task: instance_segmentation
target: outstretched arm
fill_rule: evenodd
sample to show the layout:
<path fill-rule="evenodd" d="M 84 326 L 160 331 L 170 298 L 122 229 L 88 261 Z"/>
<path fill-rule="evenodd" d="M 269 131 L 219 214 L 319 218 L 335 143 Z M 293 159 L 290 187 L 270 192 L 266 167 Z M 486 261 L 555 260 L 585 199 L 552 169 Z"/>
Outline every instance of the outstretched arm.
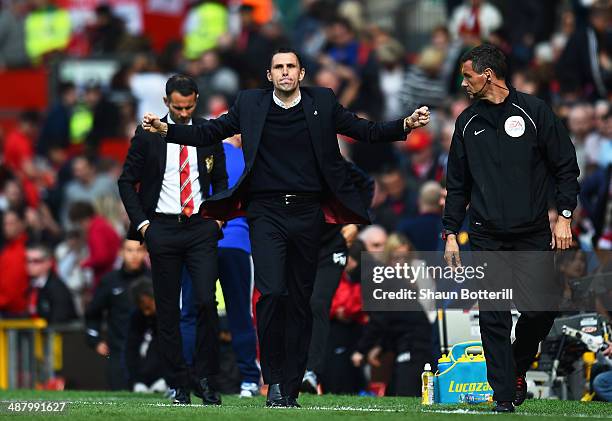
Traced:
<path fill-rule="evenodd" d="M 211 119 L 200 125 L 183 125 L 169 124 L 162 122 L 158 116 L 152 113 L 145 113 L 142 124 L 143 129 L 152 133 L 157 133 L 166 139 L 167 142 L 198 147 L 210 146 L 236 134 L 240 133 L 239 108 L 240 94 L 229 111 L 229 112 L 215 119 Z"/>
<path fill-rule="evenodd" d="M 336 101 L 334 112 L 334 119 L 336 127 L 336 132 L 350 137 L 356 140 L 371 143 L 377 143 L 390 142 L 404 140 L 408 132 L 413 129 L 424 126 L 429 123 L 430 117 L 429 111 L 427 107 L 422 107 L 417 109 L 409 116 L 403 119 L 393 121 L 381 122 L 374 122 L 359 117 L 347 110 Z"/>

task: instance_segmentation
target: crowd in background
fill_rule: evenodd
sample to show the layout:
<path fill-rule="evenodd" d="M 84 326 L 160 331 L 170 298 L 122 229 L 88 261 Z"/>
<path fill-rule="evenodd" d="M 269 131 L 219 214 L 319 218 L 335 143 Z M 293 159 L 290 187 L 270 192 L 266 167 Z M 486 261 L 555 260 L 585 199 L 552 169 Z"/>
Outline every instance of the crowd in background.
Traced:
<path fill-rule="evenodd" d="M 406 142 L 372 146 L 339 137 L 342 154 L 376 178 L 376 191 L 372 206 L 377 226 L 362 230 L 331 308 L 332 321 L 351 327 L 334 336 L 330 347 L 349 346 L 351 358 L 329 364 L 328 391 L 356 392 L 363 387 L 359 372 L 345 375 L 365 360 L 377 364 L 380 344 L 360 332 L 369 318 L 359 309 L 359 250 L 384 251 L 392 261 L 394 251 L 440 250 L 446 164 L 457 116 L 470 104 L 460 85 L 459 58 L 463 52 L 485 40 L 498 46 L 509 56 L 510 82 L 517 90 L 537 95 L 549 104 L 565 124 L 576 149 L 581 175 L 580 205 L 574 214 L 575 248 L 608 252 L 612 247 L 612 114 L 609 101 L 612 91 L 612 4 L 608 1 L 568 0 L 516 0 L 512 2 L 473 0 L 421 1 L 313 0 L 291 1 L 205 1 L 125 2 L 131 4 L 177 5 L 176 31 L 161 41 L 154 27 L 134 29 L 134 22 L 121 19 L 121 1 L 101 3 L 79 24 L 65 1 L 39 0 L 3 0 L 0 12 L 0 72 L 33 67 L 52 69 L 66 59 L 111 59 L 118 65 L 109 79 L 80 81 L 58 75 L 47 111 L 21 110 L 15 127 L 0 133 L 0 209 L 2 224 L 0 239 L 0 315 L 4 317 L 43 316 L 53 323 L 98 316 L 94 293 L 119 271 L 141 274 L 146 273 L 146 253 L 121 244 L 129 221 L 118 196 L 117 181 L 123 163 L 100 155 L 100 147 L 109 139 L 130 139 L 145 111 L 164 115 L 163 90 L 167 78 L 178 71 L 194 77 L 199 88 L 198 116 L 215 116 L 228 109 L 240 89 L 267 87 L 266 72 L 272 51 L 281 46 L 292 46 L 300 52 L 306 71 L 305 84 L 331 87 L 343 106 L 373 120 L 402 118 L 415 108 L 426 104 L 432 112 L 432 124 L 410 133 Z M 422 17 L 418 31 L 398 21 L 413 14 Z M 125 263 L 128 253 L 138 254 L 138 263 Z M 334 377 L 334 367 L 348 366 L 343 375 Z M 551 225 L 556 218 L 554 205 L 550 202 Z M 461 245 L 468 239 L 459 235 Z M 99 348 L 100 339 L 91 344 Z"/>

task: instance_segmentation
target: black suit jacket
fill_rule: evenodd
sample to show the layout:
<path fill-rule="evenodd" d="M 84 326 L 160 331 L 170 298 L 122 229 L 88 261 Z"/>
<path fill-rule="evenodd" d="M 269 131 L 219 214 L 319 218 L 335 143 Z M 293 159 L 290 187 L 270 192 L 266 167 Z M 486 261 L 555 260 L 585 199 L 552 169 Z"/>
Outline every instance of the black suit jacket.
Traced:
<path fill-rule="evenodd" d="M 49 324 L 68 322 L 77 318 L 74 302 L 70 291 L 63 281 L 51 272 L 44 287 L 39 291 L 37 305 L 36 304 L 37 314 L 41 317 L 46 319 Z"/>
<path fill-rule="evenodd" d="M 357 140 L 374 143 L 404 140 L 406 136 L 402 119 L 389 122 L 373 122 L 360 118 L 340 105 L 331 89 L 316 87 L 302 87 L 301 90 L 302 102 L 318 165 L 326 184 L 326 195 L 321 204 L 328 223 L 370 223 L 366 205 L 361 200 L 359 191 L 352 182 L 338 146 L 337 133 L 347 135 Z M 203 214 L 218 219 L 228 219 L 245 214 L 245 180 L 248 176 L 255 160 L 267 114 L 272 101 L 272 89 L 267 90 L 248 90 L 240 92 L 236 100 L 228 113 L 216 119 L 208 121 L 201 125 L 185 126 L 169 125 L 166 141 L 197 146 L 211 145 L 237 133 L 241 133 L 245 165 L 245 169 L 239 181 L 230 189 L 215 195 L 204 203 Z"/>
<path fill-rule="evenodd" d="M 161 189 L 166 166 L 167 146 L 165 141 L 160 135 L 149 133 L 138 127 L 134 136 L 124 164 L 122 173 L 118 181 L 120 195 L 130 220 L 130 226 L 127 237 L 129 239 L 143 241 L 141 234 L 137 230 L 138 225 L 144 221 L 151 218 L 156 209 Z M 225 163 L 225 154 L 221 143 L 197 148 L 199 176 L 199 180 L 203 199 L 208 198 L 211 185 L 213 195 L 228 188 L 228 180 Z M 193 118 L 193 125 L 206 123 L 205 119 Z M 167 121 L 165 116 L 163 121 Z"/>

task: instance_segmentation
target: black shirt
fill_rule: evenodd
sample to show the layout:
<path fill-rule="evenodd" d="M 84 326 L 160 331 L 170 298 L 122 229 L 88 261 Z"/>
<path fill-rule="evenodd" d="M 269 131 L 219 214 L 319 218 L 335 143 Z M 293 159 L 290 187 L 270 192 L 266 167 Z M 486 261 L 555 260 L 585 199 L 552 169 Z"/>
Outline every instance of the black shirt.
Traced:
<path fill-rule="evenodd" d="M 260 143 L 250 179 L 250 194 L 281 193 L 318 193 L 322 191 L 322 181 L 321 177 L 301 102 L 295 106 L 284 110 L 272 101 L 264 126 Z"/>

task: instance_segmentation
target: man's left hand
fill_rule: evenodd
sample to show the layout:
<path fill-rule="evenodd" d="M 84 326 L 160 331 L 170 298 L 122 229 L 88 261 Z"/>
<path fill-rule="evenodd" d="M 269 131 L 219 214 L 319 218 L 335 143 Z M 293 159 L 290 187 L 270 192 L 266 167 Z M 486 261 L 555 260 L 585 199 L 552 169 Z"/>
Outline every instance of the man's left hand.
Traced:
<path fill-rule="evenodd" d="M 409 130 L 424 126 L 429 123 L 430 119 L 430 113 L 427 106 L 424 106 L 417 109 L 408 117 L 404 118 L 404 128 L 406 131 Z"/>
<path fill-rule="evenodd" d="M 341 229 L 341 233 L 345 240 L 345 242 L 347 246 L 347 249 L 351 247 L 356 237 L 357 237 L 358 229 L 357 225 L 353 224 L 347 224 Z"/>
<path fill-rule="evenodd" d="M 552 238 L 551 248 L 554 249 L 564 250 L 569 248 L 572 243 L 571 219 L 560 216 L 555 226 Z"/>

